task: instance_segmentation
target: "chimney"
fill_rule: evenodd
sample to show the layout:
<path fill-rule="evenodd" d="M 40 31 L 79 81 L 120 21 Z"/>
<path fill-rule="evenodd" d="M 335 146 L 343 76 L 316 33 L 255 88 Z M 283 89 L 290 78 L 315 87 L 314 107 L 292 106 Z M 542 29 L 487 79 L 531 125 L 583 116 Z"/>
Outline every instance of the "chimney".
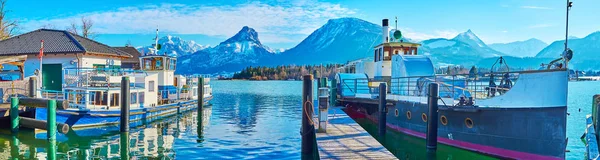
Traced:
<path fill-rule="evenodd" d="M 385 43 L 389 42 L 389 21 L 388 19 L 384 19 L 382 20 L 383 36 L 383 43 Z"/>

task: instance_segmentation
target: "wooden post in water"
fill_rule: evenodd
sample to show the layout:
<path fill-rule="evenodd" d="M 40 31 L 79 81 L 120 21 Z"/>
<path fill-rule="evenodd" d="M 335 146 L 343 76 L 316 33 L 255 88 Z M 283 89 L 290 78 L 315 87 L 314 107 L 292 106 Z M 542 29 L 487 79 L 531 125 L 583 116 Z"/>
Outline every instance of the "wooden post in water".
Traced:
<path fill-rule="evenodd" d="M 387 125 L 386 118 L 386 106 L 387 102 L 386 97 L 386 92 L 387 94 L 386 88 L 387 88 L 385 83 L 380 83 L 379 86 L 379 120 L 378 118 L 379 124 L 379 136 L 380 138 L 384 138 L 386 133 L 386 123 Z"/>
<path fill-rule="evenodd" d="M 130 159 L 129 152 L 130 152 L 129 145 L 129 133 L 127 132 L 123 132 L 121 133 L 120 134 L 120 159 L 124 160 L 128 160 Z"/>
<path fill-rule="evenodd" d="M 36 95 L 37 90 L 36 92 L 37 86 L 37 79 L 34 77 L 30 77 L 29 82 L 29 86 L 28 84 L 29 90 L 28 88 L 29 93 L 29 97 L 34 98 L 36 98 L 37 94 Z"/>
<path fill-rule="evenodd" d="M 431 83 L 429 84 L 428 99 L 428 104 L 429 110 L 428 114 L 427 127 L 426 140 L 427 152 L 435 152 L 437 148 L 437 144 L 438 122 L 438 110 L 439 84 L 435 83 Z"/>
<path fill-rule="evenodd" d="M 9 112 L 10 116 L 11 124 L 11 132 L 13 133 L 17 133 L 19 129 L 19 108 L 18 110 L 19 99 L 16 97 L 11 97 L 11 103 Z"/>
<path fill-rule="evenodd" d="M 121 86 L 121 105 L 120 124 L 120 131 L 121 133 L 125 132 L 129 132 L 130 109 L 130 103 L 131 99 L 130 90 L 130 81 L 129 77 L 122 77 Z"/>
<path fill-rule="evenodd" d="M 315 126 L 313 118 L 314 111 L 313 98 L 313 75 L 303 75 L 303 87 L 302 94 L 303 98 L 302 103 L 302 124 L 301 135 L 302 139 L 301 152 L 301 159 L 315 159 L 314 155 L 316 143 Z"/>
<path fill-rule="evenodd" d="M 331 81 L 330 88 L 330 106 L 336 106 L 337 96 L 337 81 L 334 77 Z"/>
<path fill-rule="evenodd" d="M 197 92 L 198 96 L 197 101 L 197 126 L 198 142 L 201 143 L 204 141 L 203 134 L 203 104 L 204 86 L 204 82 L 203 77 L 199 77 L 198 80 L 198 85 Z"/>
<path fill-rule="evenodd" d="M 56 158 L 56 136 L 57 132 L 56 117 L 56 113 L 57 105 L 56 100 L 52 99 L 47 101 L 47 134 L 49 142 L 48 145 L 48 149 L 47 156 L 49 160 L 55 160 Z"/>

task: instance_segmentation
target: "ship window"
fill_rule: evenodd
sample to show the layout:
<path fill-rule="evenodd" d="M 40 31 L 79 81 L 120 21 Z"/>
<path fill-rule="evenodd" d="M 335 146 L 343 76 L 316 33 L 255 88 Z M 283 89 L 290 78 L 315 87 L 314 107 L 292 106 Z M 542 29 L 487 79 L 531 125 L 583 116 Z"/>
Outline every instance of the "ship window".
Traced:
<path fill-rule="evenodd" d="M 382 61 L 383 59 L 383 47 L 381 48 L 379 48 L 379 61 Z"/>
<path fill-rule="evenodd" d="M 374 52 L 374 61 L 377 62 L 378 60 L 378 50 L 377 48 Z"/>
<path fill-rule="evenodd" d="M 474 123 L 473 120 L 469 119 L 471 118 L 466 118 L 465 121 L 465 125 L 469 128 L 473 128 Z"/>
<path fill-rule="evenodd" d="M 110 106 L 119 106 L 119 93 L 112 93 L 110 99 Z"/>
<path fill-rule="evenodd" d="M 424 113 L 422 113 L 422 120 L 425 122 L 427 122 L 427 115 Z"/>
<path fill-rule="evenodd" d="M 176 60 L 171 58 L 170 60 L 169 58 L 169 70 L 175 70 L 176 68 Z"/>
<path fill-rule="evenodd" d="M 399 115 L 399 113 L 398 109 L 395 109 L 395 116 L 398 117 Z"/>
<path fill-rule="evenodd" d="M 152 60 L 150 59 L 145 58 L 144 60 L 143 58 L 143 69 L 146 70 L 153 70 L 152 66 L 151 68 L 152 64 Z"/>
<path fill-rule="evenodd" d="M 155 62 L 155 69 L 158 70 L 163 70 L 163 59 L 159 57 L 160 58 L 154 58 Z"/>
<path fill-rule="evenodd" d="M 101 105 L 107 105 L 108 95 L 108 93 L 107 92 L 103 92 L 102 94 L 101 101 L 102 102 Z"/>
<path fill-rule="evenodd" d="M 156 83 L 153 81 L 149 81 L 148 86 L 149 84 L 148 89 L 149 92 L 154 92 L 155 90 L 154 86 L 156 86 L 154 84 Z"/>
<path fill-rule="evenodd" d="M 145 100 L 144 93 L 145 92 L 139 92 L 138 97 L 139 95 L 139 103 L 142 104 L 143 104 Z"/>
<path fill-rule="evenodd" d="M 90 91 L 89 94 L 89 100 L 90 98 L 89 103 L 91 105 L 102 105 L 102 97 L 101 99 L 102 93 L 99 91 Z"/>
<path fill-rule="evenodd" d="M 410 121 L 411 117 L 411 112 L 409 111 L 407 111 L 406 115 L 408 120 L 409 119 Z"/>
<path fill-rule="evenodd" d="M 130 96 L 131 104 L 136 104 L 137 102 L 137 94 L 138 93 L 135 92 L 131 93 L 131 98 Z"/>

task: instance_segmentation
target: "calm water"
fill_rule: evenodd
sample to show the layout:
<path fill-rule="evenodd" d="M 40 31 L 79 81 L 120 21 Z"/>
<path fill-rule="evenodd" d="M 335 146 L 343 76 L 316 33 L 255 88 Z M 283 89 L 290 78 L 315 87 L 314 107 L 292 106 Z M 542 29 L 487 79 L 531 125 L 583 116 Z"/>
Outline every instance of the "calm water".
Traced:
<path fill-rule="evenodd" d="M 129 155 L 137 159 L 300 159 L 300 136 L 299 131 L 301 120 L 301 81 L 271 81 L 267 82 L 247 81 L 212 81 L 214 98 L 211 102 L 213 106 L 203 109 L 204 116 L 203 123 L 197 123 L 197 114 L 193 112 L 152 122 L 145 126 L 133 129 L 130 134 L 129 144 L 120 143 L 121 135 L 117 132 L 77 132 L 59 136 L 58 145 L 58 158 L 83 159 L 119 159 L 121 149 L 129 148 Z M 571 152 L 567 154 L 567 159 L 582 159 L 585 147 L 579 138 L 583 133 L 585 125 L 585 115 L 591 112 L 592 95 L 600 92 L 594 89 L 600 87 L 600 82 L 572 82 L 569 91 L 568 127 L 567 131 L 569 139 L 568 148 Z M 33 131 L 22 131 L 16 137 L 19 141 L 19 159 L 45 159 L 47 142 L 42 139 L 35 139 Z M 386 139 L 396 139 L 400 141 L 410 141 L 409 145 L 387 144 L 398 157 L 412 159 L 420 159 L 424 150 L 424 141 L 409 136 L 393 133 L 388 135 Z M 486 157 L 446 146 L 437 154 L 437 159 L 463 159 L 467 157 L 481 159 Z M 14 140 L 7 130 L 0 130 L 0 159 L 6 159 L 18 153 L 11 154 L 11 144 Z M 365 122 L 360 123 L 368 129 L 376 126 Z"/>

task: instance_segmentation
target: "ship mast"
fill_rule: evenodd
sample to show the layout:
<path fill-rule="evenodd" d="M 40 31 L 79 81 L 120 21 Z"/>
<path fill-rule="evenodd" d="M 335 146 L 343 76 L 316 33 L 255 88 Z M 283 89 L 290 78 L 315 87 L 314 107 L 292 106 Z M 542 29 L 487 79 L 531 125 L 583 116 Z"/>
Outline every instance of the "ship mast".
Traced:
<path fill-rule="evenodd" d="M 572 54 L 572 52 L 568 47 L 568 34 L 569 28 L 568 30 L 569 24 L 569 12 L 572 6 L 572 2 L 569 1 L 571 0 L 567 0 L 566 13 L 566 23 L 565 40 L 565 44 L 564 42 L 565 47 L 564 48 L 563 55 L 562 55 L 565 61 L 565 68 L 568 68 L 568 62 L 571 58 Z M 571 53 L 569 53 L 570 51 Z"/>

